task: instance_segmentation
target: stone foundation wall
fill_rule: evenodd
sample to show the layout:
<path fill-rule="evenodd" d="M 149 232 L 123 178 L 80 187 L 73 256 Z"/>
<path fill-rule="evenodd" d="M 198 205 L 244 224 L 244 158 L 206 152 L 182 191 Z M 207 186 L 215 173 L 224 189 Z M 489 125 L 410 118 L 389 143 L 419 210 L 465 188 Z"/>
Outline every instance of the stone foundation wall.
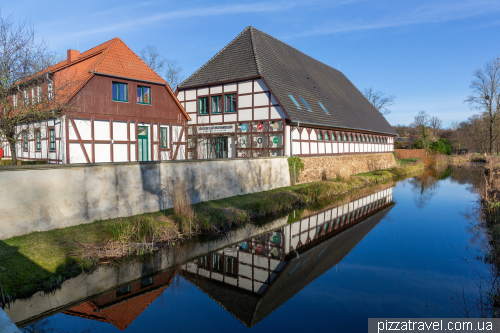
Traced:
<path fill-rule="evenodd" d="M 422 158 L 426 156 L 426 152 L 425 149 L 395 149 L 394 151 L 396 152 L 397 156 L 398 159 L 415 158 Z"/>
<path fill-rule="evenodd" d="M 360 173 L 389 168 L 397 166 L 393 153 L 378 153 L 376 154 L 328 156 L 306 157 L 302 157 L 302 160 L 305 166 L 297 180 L 297 183 L 310 182 L 337 178 L 343 169 L 352 175 Z"/>

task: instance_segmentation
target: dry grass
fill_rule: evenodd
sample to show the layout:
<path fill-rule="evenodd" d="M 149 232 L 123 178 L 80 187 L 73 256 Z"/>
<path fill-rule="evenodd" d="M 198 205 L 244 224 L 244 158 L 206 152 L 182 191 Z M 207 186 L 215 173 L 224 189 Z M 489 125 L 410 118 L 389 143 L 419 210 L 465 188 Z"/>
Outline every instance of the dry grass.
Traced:
<path fill-rule="evenodd" d="M 348 181 L 351 177 L 351 173 L 350 169 L 347 165 L 343 165 L 341 166 L 340 166 L 337 172 L 337 176 L 340 180 L 344 181 Z"/>
<path fill-rule="evenodd" d="M 194 213 L 186 183 L 184 182 L 176 182 L 174 185 L 173 202 L 173 206 L 174 214 L 177 215 L 182 216 L 188 220 L 192 221 L 194 218 Z"/>

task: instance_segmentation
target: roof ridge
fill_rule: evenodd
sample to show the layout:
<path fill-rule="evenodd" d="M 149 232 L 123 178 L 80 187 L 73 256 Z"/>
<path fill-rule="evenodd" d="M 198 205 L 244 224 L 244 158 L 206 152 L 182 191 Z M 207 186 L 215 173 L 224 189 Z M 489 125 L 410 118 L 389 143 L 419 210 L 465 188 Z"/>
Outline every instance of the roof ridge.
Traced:
<path fill-rule="evenodd" d="M 245 33 L 245 31 L 249 30 L 253 27 L 249 26 L 248 26 L 230 42 L 227 44 L 217 53 L 211 58 L 201 67 L 190 76 L 178 85 L 179 86 L 177 87 L 182 86 L 183 83 L 188 81 L 188 80 L 199 72 L 204 68 L 214 59 L 226 49 L 238 38 Z"/>
<path fill-rule="evenodd" d="M 110 44 L 104 49 L 100 59 L 96 61 L 93 71 L 97 71 L 97 69 L 104 59 L 108 53 L 109 51 L 115 43 L 118 38 L 119 37 L 116 37 L 112 39 Z"/>
<path fill-rule="evenodd" d="M 253 31 L 255 28 L 251 26 L 249 26 L 250 35 L 250 39 L 252 47 L 252 49 L 256 65 L 257 69 L 257 73 L 260 75 L 262 75 L 261 67 L 260 64 L 256 50 L 256 49 L 253 37 Z"/>

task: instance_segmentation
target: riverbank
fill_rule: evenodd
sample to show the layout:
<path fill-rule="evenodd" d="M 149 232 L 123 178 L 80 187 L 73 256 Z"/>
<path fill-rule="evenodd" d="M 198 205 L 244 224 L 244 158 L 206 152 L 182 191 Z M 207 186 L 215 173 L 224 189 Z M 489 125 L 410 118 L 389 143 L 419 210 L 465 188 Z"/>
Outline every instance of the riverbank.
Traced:
<path fill-rule="evenodd" d="M 6 296 L 12 298 L 26 297 L 37 291 L 49 291 L 59 286 L 64 280 L 90 269 L 100 262 L 109 262 L 116 258 L 140 256 L 153 252 L 162 247 L 177 247 L 186 239 L 199 235 L 221 234 L 245 224 L 281 216 L 294 209 L 306 207 L 316 209 L 331 202 L 340 196 L 351 194 L 361 189 L 395 179 L 422 172 L 425 167 L 424 163 L 407 161 L 407 164 L 401 163 L 395 168 L 357 175 L 344 179 L 336 179 L 281 188 L 269 191 L 239 196 L 192 205 L 185 200 L 178 200 L 175 209 L 125 218 L 103 221 L 45 232 L 38 232 L 27 235 L 0 241 L 0 279 Z M 183 198 L 181 191 L 177 197 Z"/>

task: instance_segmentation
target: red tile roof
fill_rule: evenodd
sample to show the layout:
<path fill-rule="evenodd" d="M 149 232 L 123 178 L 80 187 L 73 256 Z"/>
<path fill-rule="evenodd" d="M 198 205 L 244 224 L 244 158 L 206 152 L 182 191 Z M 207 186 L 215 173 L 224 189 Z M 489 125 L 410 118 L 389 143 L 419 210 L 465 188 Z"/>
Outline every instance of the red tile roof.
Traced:
<path fill-rule="evenodd" d="M 96 73 L 99 74 L 109 75 L 138 80 L 154 82 L 165 85 L 169 93 L 188 120 L 191 120 L 165 80 L 150 67 L 138 56 L 119 38 L 116 37 L 111 40 L 97 46 L 82 53 L 73 61 L 69 63 L 65 60 L 48 68 L 37 75 L 49 72 L 54 73 L 54 85 L 58 84 L 68 86 L 67 97 L 69 101 Z M 67 82 L 72 82 L 71 86 Z"/>

